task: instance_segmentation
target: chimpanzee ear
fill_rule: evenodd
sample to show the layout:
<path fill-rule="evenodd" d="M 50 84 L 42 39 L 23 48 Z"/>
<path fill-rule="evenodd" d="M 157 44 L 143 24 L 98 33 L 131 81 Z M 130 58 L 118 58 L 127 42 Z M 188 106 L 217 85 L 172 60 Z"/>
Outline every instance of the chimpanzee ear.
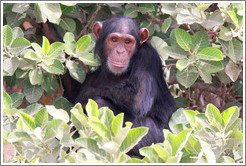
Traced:
<path fill-rule="evenodd" d="M 95 24 L 94 22 L 93 29 L 93 33 L 97 41 L 99 38 L 100 34 L 102 30 L 102 26 L 103 26 L 101 22 L 96 22 Z"/>
<path fill-rule="evenodd" d="M 140 45 L 147 41 L 149 36 L 149 32 L 147 28 L 141 28 L 140 31 Z"/>

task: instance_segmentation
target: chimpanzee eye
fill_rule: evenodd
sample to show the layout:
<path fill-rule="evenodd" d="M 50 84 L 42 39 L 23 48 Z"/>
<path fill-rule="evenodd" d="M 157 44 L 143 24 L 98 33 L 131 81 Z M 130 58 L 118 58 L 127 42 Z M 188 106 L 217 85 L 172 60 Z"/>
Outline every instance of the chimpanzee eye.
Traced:
<path fill-rule="evenodd" d="M 116 37 L 113 37 L 111 38 L 112 42 L 117 42 L 118 41 Z"/>
<path fill-rule="evenodd" d="M 131 42 L 131 40 L 127 39 L 126 41 L 125 39 L 125 44 L 130 44 Z"/>

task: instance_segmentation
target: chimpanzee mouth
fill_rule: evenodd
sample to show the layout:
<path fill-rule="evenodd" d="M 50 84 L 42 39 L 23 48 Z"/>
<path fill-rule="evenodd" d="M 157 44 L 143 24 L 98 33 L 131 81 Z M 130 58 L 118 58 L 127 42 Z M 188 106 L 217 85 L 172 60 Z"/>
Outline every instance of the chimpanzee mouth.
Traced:
<path fill-rule="evenodd" d="M 113 66 L 119 68 L 123 68 L 127 66 L 127 63 L 115 62 L 110 61 L 109 63 Z"/>

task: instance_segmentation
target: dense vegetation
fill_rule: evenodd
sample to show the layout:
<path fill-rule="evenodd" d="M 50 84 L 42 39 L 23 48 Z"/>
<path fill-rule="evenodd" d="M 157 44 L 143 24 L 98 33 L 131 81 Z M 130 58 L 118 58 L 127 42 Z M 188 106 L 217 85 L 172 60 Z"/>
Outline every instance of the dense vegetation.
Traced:
<path fill-rule="evenodd" d="M 123 4 L 89 4 L 81 3 L 77 4 L 53 3 L 3 3 L 3 20 L 4 24 L 2 28 L 3 44 L 3 77 L 4 81 L 3 104 L 3 142 L 4 162 L 32 163 L 47 162 L 165 162 L 194 162 L 203 163 L 228 162 L 243 162 L 243 136 L 242 132 L 243 102 L 243 3 L 221 3 L 215 4 L 189 3 L 137 4 L 133 3 Z M 124 15 L 135 19 L 141 27 L 147 27 L 150 32 L 152 46 L 156 48 L 162 59 L 165 71 L 165 77 L 179 109 L 173 116 L 170 122 L 171 131 L 163 130 L 166 139 L 163 143 L 155 144 L 141 149 L 140 153 L 144 158 L 129 157 L 126 153 L 149 131 L 143 127 L 131 129 L 131 122 L 123 123 L 123 114 L 115 115 L 107 108 L 98 109 L 95 102 L 89 100 L 85 112 L 79 103 L 74 106 L 62 97 L 62 89 L 59 76 L 67 71 L 76 80 L 83 83 L 89 71 L 94 72 L 100 64 L 100 59 L 92 53 L 96 41 L 91 33 L 91 28 L 94 22 L 107 19 L 113 15 Z M 55 25 L 64 42 L 52 42 L 43 36 L 42 29 L 47 20 Z M 80 135 L 79 139 L 72 137 L 77 130 Z"/>

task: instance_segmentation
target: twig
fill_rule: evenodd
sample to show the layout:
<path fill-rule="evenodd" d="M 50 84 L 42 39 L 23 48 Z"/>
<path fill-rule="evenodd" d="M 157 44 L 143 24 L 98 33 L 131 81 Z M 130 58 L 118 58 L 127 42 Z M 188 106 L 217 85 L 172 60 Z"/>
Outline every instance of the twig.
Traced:
<path fill-rule="evenodd" d="M 99 3 L 95 12 L 94 12 L 90 19 L 87 23 L 83 29 L 79 34 L 76 39 L 77 40 L 84 35 L 85 31 L 86 31 L 88 26 L 90 25 L 97 15 L 100 9 L 101 9 L 101 5 Z"/>

